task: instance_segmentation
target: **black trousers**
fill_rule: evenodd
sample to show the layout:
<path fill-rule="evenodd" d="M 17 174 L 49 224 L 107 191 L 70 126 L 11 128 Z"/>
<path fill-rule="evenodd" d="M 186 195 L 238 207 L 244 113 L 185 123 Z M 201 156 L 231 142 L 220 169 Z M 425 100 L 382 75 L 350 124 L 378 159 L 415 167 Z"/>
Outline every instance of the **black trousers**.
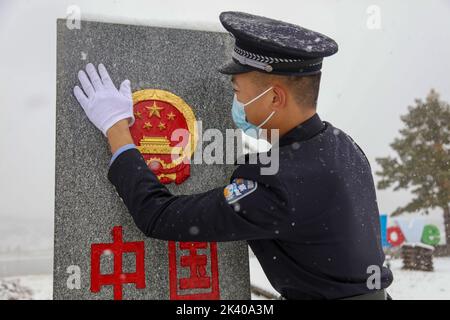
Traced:
<path fill-rule="evenodd" d="M 340 299 L 338 300 L 393 300 L 391 296 L 387 293 L 385 289 L 378 290 L 377 291 L 366 294 L 349 297 Z M 290 300 L 280 295 L 279 300 Z"/>

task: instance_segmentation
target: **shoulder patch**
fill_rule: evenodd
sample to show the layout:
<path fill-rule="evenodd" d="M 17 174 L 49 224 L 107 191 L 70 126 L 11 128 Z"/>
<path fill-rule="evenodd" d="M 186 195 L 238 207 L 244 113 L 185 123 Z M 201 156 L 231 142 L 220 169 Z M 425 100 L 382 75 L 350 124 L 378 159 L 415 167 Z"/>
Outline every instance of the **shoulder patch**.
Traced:
<path fill-rule="evenodd" d="M 234 178 L 231 184 L 227 185 L 224 189 L 224 196 L 227 202 L 231 204 L 247 196 L 253 192 L 257 189 L 257 182 L 255 181 L 239 178 Z"/>

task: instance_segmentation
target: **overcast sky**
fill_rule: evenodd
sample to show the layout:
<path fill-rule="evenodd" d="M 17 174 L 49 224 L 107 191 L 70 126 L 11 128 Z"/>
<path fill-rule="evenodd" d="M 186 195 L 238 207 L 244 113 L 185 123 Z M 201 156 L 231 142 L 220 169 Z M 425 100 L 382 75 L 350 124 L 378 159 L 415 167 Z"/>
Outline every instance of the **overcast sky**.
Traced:
<path fill-rule="evenodd" d="M 378 168 L 374 158 L 393 154 L 388 145 L 397 134 L 401 124 L 399 117 L 416 98 L 424 98 L 431 88 L 435 88 L 444 100 L 450 101 L 450 0 L 420 0 L 356 1 L 352 0 L 276 1 L 271 0 L 243 1 L 187 1 L 119 0 L 115 1 L 11 0 L 0 0 L 0 203 L 0 225 L 9 216 L 41 219 L 53 224 L 54 196 L 55 104 L 56 70 L 56 19 L 66 17 L 67 6 L 75 4 L 81 8 L 82 18 L 101 21 L 223 31 L 218 19 L 220 11 L 233 10 L 250 12 L 292 22 L 323 33 L 335 39 L 339 45 L 339 53 L 325 60 L 318 109 L 320 116 L 350 134 L 366 152 L 374 171 Z M 407 192 L 378 191 L 380 212 L 388 213 L 409 200 Z M 380 28 L 376 28 L 377 9 L 380 14 Z"/>

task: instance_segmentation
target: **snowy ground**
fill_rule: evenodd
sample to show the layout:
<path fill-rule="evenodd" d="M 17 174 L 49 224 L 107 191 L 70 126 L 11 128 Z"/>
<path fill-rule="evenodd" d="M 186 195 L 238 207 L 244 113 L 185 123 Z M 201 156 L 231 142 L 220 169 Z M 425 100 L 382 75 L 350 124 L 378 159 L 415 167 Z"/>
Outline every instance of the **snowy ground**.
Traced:
<path fill-rule="evenodd" d="M 388 289 L 389 294 L 395 299 L 434 300 L 450 300 L 450 257 L 433 258 L 434 272 L 411 271 L 401 270 L 402 263 L 401 260 L 391 260 L 391 267 L 394 277 L 394 282 Z"/>
<path fill-rule="evenodd" d="M 9 281 L 14 281 L 18 280 L 20 285 L 24 287 L 29 288 L 32 292 L 32 300 L 52 300 L 52 275 L 28 275 L 30 276 L 11 277 L 3 278 L 4 280 Z"/>
<path fill-rule="evenodd" d="M 388 288 L 388 292 L 397 300 L 410 299 L 416 300 L 435 299 L 443 299 L 450 300 L 450 258 L 434 258 L 434 262 L 435 272 L 407 271 L 401 269 L 402 264 L 401 260 L 391 260 L 391 269 L 394 275 L 394 283 Z M 42 300 L 52 299 L 52 275 L 33 275 L 31 276 L 9 277 L 4 280 L 19 280 L 21 285 L 31 289 L 33 293 L 33 299 Z M 255 257 L 250 257 L 250 274 L 252 284 L 257 286 L 277 296 L 279 295 L 271 286 Z M 252 294 L 252 299 L 265 299 L 259 296 Z"/>
<path fill-rule="evenodd" d="M 249 258 L 250 264 L 250 272 L 251 284 L 265 290 L 272 294 L 276 296 L 280 295 L 271 285 L 260 265 L 256 257 L 252 256 Z M 267 300 L 265 297 L 259 296 L 252 293 L 252 300 Z"/>
<path fill-rule="evenodd" d="M 401 270 L 402 264 L 401 259 L 391 260 L 391 267 L 394 277 L 394 282 L 387 290 L 392 297 L 397 300 L 450 300 L 450 257 L 439 257 L 433 259 L 435 272 L 431 272 L 413 271 Z M 250 257 L 250 275 L 252 284 L 264 289 L 278 296 L 279 295 L 270 284 L 255 257 Z M 262 299 L 264 298 L 252 294 L 252 299 Z"/>

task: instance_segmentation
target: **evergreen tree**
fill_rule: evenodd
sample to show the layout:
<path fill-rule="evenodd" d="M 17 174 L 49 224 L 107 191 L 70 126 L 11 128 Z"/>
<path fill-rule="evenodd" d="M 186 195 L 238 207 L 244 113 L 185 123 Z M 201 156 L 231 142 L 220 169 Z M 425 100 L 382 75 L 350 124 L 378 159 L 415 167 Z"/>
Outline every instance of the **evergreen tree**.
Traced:
<path fill-rule="evenodd" d="M 424 102 L 420 99 L 415 100 L 416 105 L 408 107 L 408 114 L 400 117 L 404 124 L 404 128 L 399 131 L 400 137 L 395 139 L 390 145 L 398 156 L 394 157 L 376 158 L 377 163 L 381 166 L 381 170 L 375 173 L 382 178 L 378 184 L 378 189 L 385 189 L 393 186 L 394 190 L 405 189 L 411 190 L 414 196 L 411 202 L 402 207 L 397 208 L 391 215 L 398 215 L 405 212 L 416 212 L 421 210 L 428 215 L 429 209 L 438 208 L 443 209 L 447 248 L 450 248 L 450 210 L 449 206 L 450 200 L 450 104 L 439 100 L 439 94 L 432 89 Z"/>

